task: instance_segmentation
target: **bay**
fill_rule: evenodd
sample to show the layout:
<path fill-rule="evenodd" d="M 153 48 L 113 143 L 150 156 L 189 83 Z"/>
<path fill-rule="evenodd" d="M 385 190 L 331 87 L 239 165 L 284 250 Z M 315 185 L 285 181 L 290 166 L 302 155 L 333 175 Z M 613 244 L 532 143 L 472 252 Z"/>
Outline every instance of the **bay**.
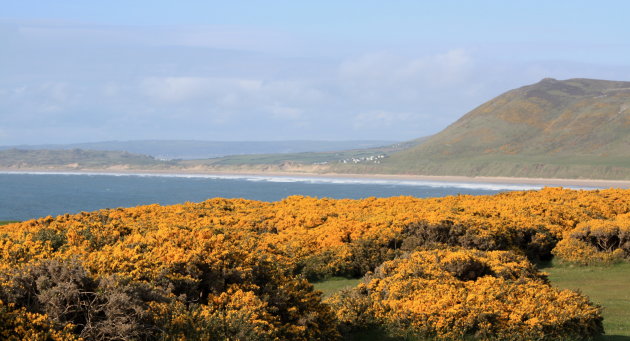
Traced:
<path fill-rule="evenodd" d="M 216 197 L 249 199 L 265 201 L 277 201 L 292 195 L 300 195 L 318 197 L 359 199 L 369 197 L 411 196 L 423 198 L 462 194 L 480 195 L 497 193 L 502 191 L 536 189 L 541 186 L 529 185 L 458 183 L 419 181 L 300 177 L 232 175 L 123 174 L 65 173 L 8 173 L 0 173 L 0 220 L 24 220 L 51 215 L 56 215 L 107 208 L 126 207 L 156 203 L 166 205 L 188 202 L 198 202 Z"/>

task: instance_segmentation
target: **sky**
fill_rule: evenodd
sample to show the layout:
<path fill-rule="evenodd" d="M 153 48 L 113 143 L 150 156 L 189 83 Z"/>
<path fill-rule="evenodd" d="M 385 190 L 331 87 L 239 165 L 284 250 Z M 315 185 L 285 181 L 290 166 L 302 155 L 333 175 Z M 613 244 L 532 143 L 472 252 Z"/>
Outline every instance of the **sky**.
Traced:
<path fill-rule="evenodd" d="M 630 80 L 630 26 L 627 21 L 630 5 L 628 1 L 308 1 L 154 1 L 0 0 L 0 145 L 71 143 L 116 140 L 167 139 L 233 141 L 302 140 L 383 140 L 404 141 L 437 133 L 472 109 L 506 91 L 551 77 L 557 79 L 580 78 Z"/>

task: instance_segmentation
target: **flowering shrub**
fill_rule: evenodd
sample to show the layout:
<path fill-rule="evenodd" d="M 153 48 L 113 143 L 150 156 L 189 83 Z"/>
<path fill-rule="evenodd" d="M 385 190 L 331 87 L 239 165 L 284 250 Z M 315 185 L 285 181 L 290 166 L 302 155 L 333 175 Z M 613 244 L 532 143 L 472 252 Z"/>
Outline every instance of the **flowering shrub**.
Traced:
<path fill-rule="evenodd" d="M 585 265 L 592 264 L 606 264 L 626 259 L 630 259 L 630 214 L 622 214 L 610 220 L 599 219 L 591 220 L 578 224 L 576 228 L 565 233 L 564 239 L 560 241 L 554 250 L 554 254 L 564 261 Z"/>
<path fill-rule="evenodd" d="M 552 288 L 527 260 L 512 253 L 500 251 L 487 252 L 468 250 L 434 250 L 414 252 L 408 256 L 383 263 L 373 274 L 369 274 L 357 288 L 338 293 L 328 300 L 341 323 L 349 330 L 378 325 L 383 326 L 393 336 L 450 340 L 471 338 L 509 340 L 547 340 L 580 339 L 597 335 L 603 331 L 601 310 L 589 302 L 587 298 L 577 293 L 566 290 L 562 291 Z"/>
<path fill-rule="evenodd" d="M 60 328 L 56 328 L 46 315 L 28 312 L 25 308 L 18 308 L 13 304 L 7 304 L 0 300 L 0 339 L 10 341 L 35 340 L 45 340 L 60 341 L 79 340 L 76 336 L 71 333 L 73 326 L 67 325 Z"/>
<path fill-rule="evenodd" d="M 203 202 L 167 206 L 151 205 L 46 217 L 0 227 L 0 297 L 6 317 L 31 314 L 47 324 L 32 324 L 33 332 L 70 333 L 87 339 L 116 338 L 119 331 L 132 338 L 302 340 L 339 338 L 338 332 L 369 325 L 386 325 L 396 336 L 407 333 L 445 338 L 474 335 L 500 338 L 517 333 L 534 337 L 552 338 L 567 334 L 569 324 L 589 336 L 599 331 L 595 310 L 580 294 L 552 290 L 528 260 L 556 258 L 583 263 L 629 259 L 630 190 L 575 191 L 552 187 L 537 191 L 514 192 L 488 196 L 456 196 L 427 199 L 405 197 L 338 200 L 293 196 L 277 202 L 214 198 Z M 355 290 L 343 292 L 326 304 L 305 279 L 318 280 L 333 276 L 361 277 L 372 270 L 376 277 Z M 527 309 L 540 305 L 549 308 L 527 317 L 514 306 L 520 298 L 529 304 Z M 401 261 L 410 272 L 400 280 L 411 291 L 396 286 L 387 271 L 402 275 Z M 418 311 L 410 296 L 428 304 Z M 426 261 L 409 253 L 433 257 Z M 585 309 L 584 316 L 570 309 Z M 474 302 L 462 308 L 457 302 Z M 500 310 L 510 311 L 507 317 Z"/>

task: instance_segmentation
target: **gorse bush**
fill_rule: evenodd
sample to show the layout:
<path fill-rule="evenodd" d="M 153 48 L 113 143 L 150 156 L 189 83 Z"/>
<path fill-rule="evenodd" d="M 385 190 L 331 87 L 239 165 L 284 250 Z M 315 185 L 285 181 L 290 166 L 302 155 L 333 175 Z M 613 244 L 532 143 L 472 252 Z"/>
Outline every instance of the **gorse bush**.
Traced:
<path fill-rule="evenodd" d="M 225 284 L 225 289 L 207 289 L 213 291 L 205 293 L 203 287 L 198 286 L 178 295 L 174 290 L 175 286 L 161 283 L 151 285 L 141 281 L 133 281 L 114 275 L 96 277 L 89 274 L 79 261 L 73 260 L 62 261 L 53 259 L 34 263 L 4 274 L 0 297 L 5 302 L 45 316 L 55 330 L 69 330 L 81 338 L 92 340 L 120 340 L 125 339 L 146 340 L 166 337 L 170 338 L 251 340 L 257 338 L 262 339 L 333 339 L 338 336 L 334 317 L 327 307 L 321 303 L 320 295 L 306 281 L 286 276 L 272 268 L 258 269 L 263 278 L 231 280 L 215 278 Z"/>
<path fill-rule="evenodd" d="M 603 329 L 600 309 L 590 304 L 587 298 L 575 292 L 552 289 L 527 260 L 510 252 L 500 251 L 489 252 L 466 250 L 435 250 L 417 252 L 382 264 L 373 274 L 369 274 L 357 288 L 340 292 L 327 300 L 346 330 L 366 328 L 377 325 L 385 328 L 391 336 L 419 338 L 433 338 L 447 340 L 468 339 L 526 340 L 579 339 L 600 334 Z"/>
<path fill-rule="evenodd" d="M 67 243 L 67 239 L 64 233 L 53 229 L 43 228 L 36 231 L 33 235 L 32 239 L 35 241 L 49 242 L 50 247 L 55 251 L 59 250 L 61 247 Z"/>
<path fill-rule="evenodd" d="M 564 261 L 586 265 L 589 264 L 606 264 L 626 259 L 630 259 L 630 214 L 622 214 L 610 220 L 599 219 L 586 221 L 577 225 L 577 227 L 565 233 L 565 238 L 559 242 L 553 253 Z"/>
<path fill-rule="evenodd" d="M 54 325 L 46 315 L 28 312 L 25 307 L 17 308 L 15 304 L 7 304 L 0 299 L 0 339 L 10 341 L 35 340 L 48 340 L 57 341 L 78 340 L 78 337 L 72 333 L 73 326 L 69 324 L 62 328 Z"/>
<path fill-rule="evenodd" d="M 129 284 L 112 276 L 97 279 L 89 275 L 79 262 L 75 260 L 60 261 L 56 260 L 46 260 L 33 264 L 29 264 L 8 274 L 0 291 L 0 296 L 5 301 L 18 306 L 25 307 L 28 311 L 43 314 L 59 329 L 72 327 L 72 331 L 81 338 L 98 340 L 123 339 L 149 339 L 157 334 L 158 327 L 153 324 L 148 309 L 147 301 L 166 301 L 167 298 L 151 292 L 150 288 L 140 283 Z"/>
<path fill-rule="evenodd" d="M 627 233 L 630 208 L 629 190 L 581 191 L 547 188 L 540 191 L 516 192 L 487 196 L 458 196 L 430 199 L 403 197 L 381 199 L 343 200 L 321 199 L 294 196 L 273 203 L 236 199 L 212 199 L 204 202 L 167 206 L 152 205 L 42 218 L 0 227 L 0 298 L 5 316 L 13 321 L 0 328 L 7 335 L 23 335 L 25 325 L 18 317 L 33 313 L 42 323 L 33 325 L 33 333 L 67 333 L 87 339 L 313 340 L 335 340 L 344 332 L 370 325 L 387 328 L 394 334 L 490 338 L 522 333 L 537 338 L 573 338 L 568 326 L 575 322 L 586 336 L 598 334 L 596 310 L 583 296 L 551 289 L 529 260 L 546 260 L 554 255 L 566 261 L 585 263 L 593 261 L 629 258 Z M 365 285 L 337 296 L 335 303 L 325 303 L 307 280 L 323 280 L 331 276 L 362 277 L 367 273 L 384 285 L 379 287 Z M 532 310 L 537 304 L 550 307 L 535 318 L 521 317 L 521 324 L 532 324 L 537 331 L 509 324 L 519 313 L 504 317 L 497 307 L 515 312 L 515 306 L 495 303 L 503 296 L 512 300 L 525 299 Z M 396 291 L 387 269 L 396 269 L 400 261 L 413 270 L 404 281 L 412 291 Z M 428 282 L 452 297 L 420 309 L 405 306 L 416 299 L 429 302 L 442 292 L 429 288 Z M 466 306 L 470 313 L 459 312 L 455 297 L 471 297 L 481 295 Z M 457 313 L 437 324 L 429 317 L 451 308 Z M 568 318 L 547 323 L 542 319 L 554 314 Z M 439 258 L 424 261 L 417 254 Z M 591 315 L 579 315 L 574 309 L 582 309 Z"/>

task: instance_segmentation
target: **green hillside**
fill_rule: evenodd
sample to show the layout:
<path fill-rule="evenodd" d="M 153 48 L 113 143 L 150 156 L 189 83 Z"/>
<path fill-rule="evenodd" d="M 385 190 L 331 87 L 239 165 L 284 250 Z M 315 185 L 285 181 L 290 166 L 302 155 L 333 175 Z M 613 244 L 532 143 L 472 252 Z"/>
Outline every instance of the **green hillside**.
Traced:
<path fill-rule="evenodd" d="M 586 79 L 573 79 L 562 81 L 547 78 L 535 84 L 510 91 L 480 106 L 422 144 L 393 154 L 382 162 L 380 171 L 391 173 L 406 173 L 440 175 L 507 176 L 630 179 L 630 82 L 622 82 Z"/>

